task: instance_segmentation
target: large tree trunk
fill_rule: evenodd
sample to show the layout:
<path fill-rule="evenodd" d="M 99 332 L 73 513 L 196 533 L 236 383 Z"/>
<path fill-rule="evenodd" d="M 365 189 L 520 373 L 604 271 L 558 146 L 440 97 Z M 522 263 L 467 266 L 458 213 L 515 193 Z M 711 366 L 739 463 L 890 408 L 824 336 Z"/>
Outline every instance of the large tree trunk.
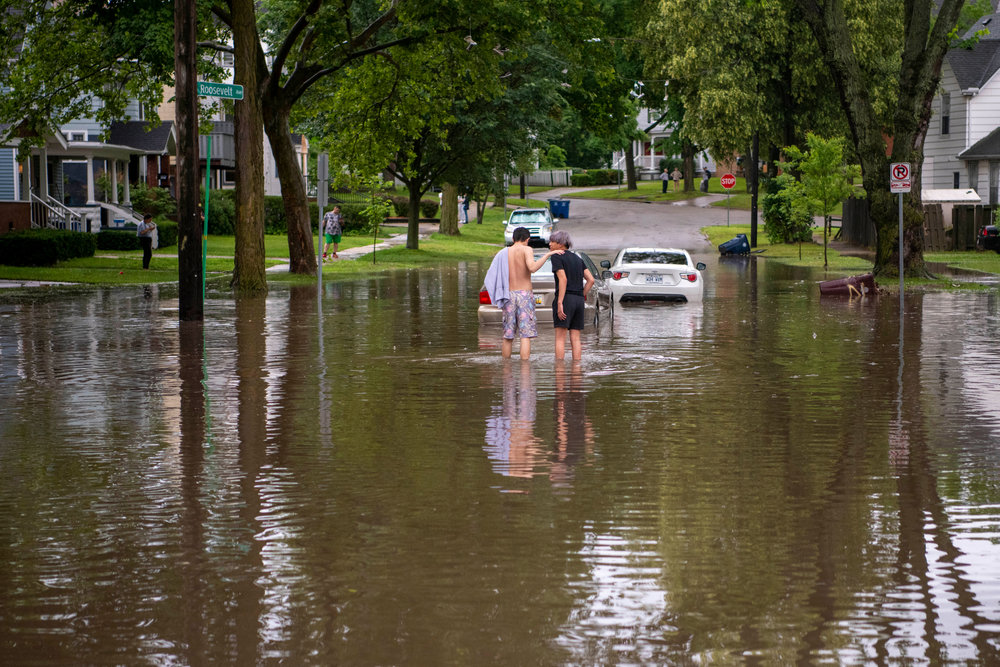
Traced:
<path fill-rule="evenodd" d="M 896 276 L 899 263 L 898 203 L 892 206 L 896 199 L 889 191 L 889 166 L 891 162 L 909 162 L 911 167 L 911 193 L 904 198 L 904 217 L 903 246 L 904 274 L 925 276 L 921 232 L 923 217 L 920 198 L 920 171 L 923 154 L 923 143 L 931 112 L 931 105 L 940 77 L 941 63 L 948 48 L 949 34 L 956 24 L 964 0 L 943 0 L 932 17 L 932 0 L 913 0 L 904 4 L 903 54 L 900 69 L 899 88 L 891 132 L 893 141 L 891 159 L 887 155 L 882 126 L 872 106 L 867 81 L 852 47 L 851 33 L 841 3 L 819 3 L 815 0 L 798 0 L 798 4 L 817 41 L 838 91 L 850 128 L 861 166 L 877 241 L 874 273 Z"/>
<path fill-rule="evenodd" d="M 447 182 L 443 187 L 442 205 L 440 213 L 440 220 L 439 229 L 440 233 L 453 236 L 459 235 L 458 216 L 458 187 Z"/>
<path fill-rule="evenodd" d="M 634 149 L 634 145 L 632 141 L 628 141 L 626 146 L 625 155 L 627 190 L 632 191 L 637 190 L 636 175 Z"/>
<path fill-rule="evenodd" d="M 259 92 L 262 84 L 257 63 L 259 44 L 253 0 L 233 0 L 232 6 L 235 68 L 234 79 L 247 93 L 244 99 L 235 103 L 235 149 L 241 163 L 236 171 L 236 205 L 234 270 L 231 286 L 241 293 L 267 292 L 264 235 L 263 135 L 263 123 Z"/>
<path fill-rule="evenodd" d="M 263 107 L 265 127 L 277 168 L 286 220 L 291 274 L 316 275 L 316 257 L 311 230 L 308 201 L 298 156 L 292 145 L 289 122 L 290 107 L 268 97 Z"/>
<path fill-rule="evenodd" d="M 683 163 L 684 192 L 693 192 L 695 188 L 694 166 L 695 148 L 694 144 L 686 138 L 682 140 L 681 154 Z"/>

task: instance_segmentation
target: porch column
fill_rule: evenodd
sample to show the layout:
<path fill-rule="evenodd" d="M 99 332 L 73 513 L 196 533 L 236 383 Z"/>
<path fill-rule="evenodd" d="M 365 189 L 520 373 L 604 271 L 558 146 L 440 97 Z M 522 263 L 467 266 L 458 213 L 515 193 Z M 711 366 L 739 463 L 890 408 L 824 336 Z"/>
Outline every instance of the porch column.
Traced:
<path fill-rule="evenodd" d="M 118 162 L 117 158 L 111 158 L 110 163 L 111 168 L 110 170 L 112 191 L 111 192 L 111 203 L 115 204 L 119 204 L 118 190 L 117 186 L 118 182 Z"/>
<path fill-rule="evenodd" d="M 977 160 L 971 160 L 966 162 L 967 168 L 967 174 L 969 182 L 969 187 L 979 192 L 979 164 Z"/>
<path fill-rule="evenodd" d="M 20 195 L 20 201 L 30 201 L 31 165 L 31 158 L 29 154 L 21 164 Z"/>
<path fill-rule="evenodd" d="M 148 156 L 142 155 L 139 160 L 139 181 L 148 185 Z"/>
<path fill-rule="evenodd" d="M 42 199 L 47 199 L 49 194 L 49 179 L 48 158 L 47 149 L 43 147 L 41 150 L 40 161 L 40 195 Z"/>
<path fill-rule="evenodd" d="M 988 186 L 989 198 L 989 202 L 990 206 L 996 206 L 998 203 L 998 187 L 1000 179 L 1000 160 L 989 160 L 989 182 Z"/>
<path fill-rule="evenodd" d="M 130 189 L 130 160 L 125 162 L 124 166 L 125 170 L 124 175 L 124 206 L 131 208 Z"/>
<path fill-rule="evenodd" d="M 95 182 L 93 170 L 94 166 L 93 159 L 93 155 L 85 154 L 87 185 L 87 200 L 86 204 L 89 206 L 98 205 L 95 196 Z"/>

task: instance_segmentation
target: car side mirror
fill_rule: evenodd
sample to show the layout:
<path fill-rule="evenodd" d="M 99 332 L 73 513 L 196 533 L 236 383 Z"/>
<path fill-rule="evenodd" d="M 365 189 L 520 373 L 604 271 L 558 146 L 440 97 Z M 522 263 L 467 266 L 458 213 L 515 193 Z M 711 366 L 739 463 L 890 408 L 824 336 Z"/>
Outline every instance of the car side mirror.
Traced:
<path fill-rule="evenodd" d="M 611 278 L 613 273 L 609 270 L 604 270 L 601 275 L 602 275 L 602 278 L 606 280 Z M 606 261 L 605 260 L 602 264 L 602 265 L 606 263 Z"/>
<path fill-rule="evenodd" d="M 702 262 L 698 262 L 696 265 L 696 270 L 697 268 L 699 271 L 703 271 L 707 269 L 706 264 Z"/>
<path fill-rule="evenodd" d="M 611 265 L 610 261 L 608 260 L 603 260 L 600 262 L 600 266 L 605 269 L 609 269 Z"/>

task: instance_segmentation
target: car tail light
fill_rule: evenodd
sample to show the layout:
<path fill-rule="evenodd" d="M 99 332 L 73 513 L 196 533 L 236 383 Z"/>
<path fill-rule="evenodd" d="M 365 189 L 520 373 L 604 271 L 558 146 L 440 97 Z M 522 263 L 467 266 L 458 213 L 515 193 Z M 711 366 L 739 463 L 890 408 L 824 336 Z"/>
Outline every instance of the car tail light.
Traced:
<path fill-rule="evenodd" d="M 698 277 L 698 273 L 681 273 L 680 276 L 683 280 L 686 280 L 692 283 L 697 282 Z"/>
<path fill-rule="evenodd" d="M 492 303 L 487 290 L 482 290 L 479 294 L 479 301 L 480 305 L 490 305 Z"/>
<path fill-rule="evenodd" d="M 612 273 L 613 280 L 620 280 L 629 276 L 629 272 L 625 271 L 616 271 Z"/>

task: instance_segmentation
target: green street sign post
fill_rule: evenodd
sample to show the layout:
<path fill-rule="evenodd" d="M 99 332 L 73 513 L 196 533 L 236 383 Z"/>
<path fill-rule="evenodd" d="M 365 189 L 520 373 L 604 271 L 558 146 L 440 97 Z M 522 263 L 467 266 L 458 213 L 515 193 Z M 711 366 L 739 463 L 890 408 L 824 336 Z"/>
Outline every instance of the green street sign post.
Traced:
<path fill-rule="evenodd" d="M 227 99 L 239 100 L 243 100 L 243 86 L 234 84 L 217 83 L 213 82 L 199 81 L 197 84 L 197 95 L 203 97 L 215 97 Z"/>

